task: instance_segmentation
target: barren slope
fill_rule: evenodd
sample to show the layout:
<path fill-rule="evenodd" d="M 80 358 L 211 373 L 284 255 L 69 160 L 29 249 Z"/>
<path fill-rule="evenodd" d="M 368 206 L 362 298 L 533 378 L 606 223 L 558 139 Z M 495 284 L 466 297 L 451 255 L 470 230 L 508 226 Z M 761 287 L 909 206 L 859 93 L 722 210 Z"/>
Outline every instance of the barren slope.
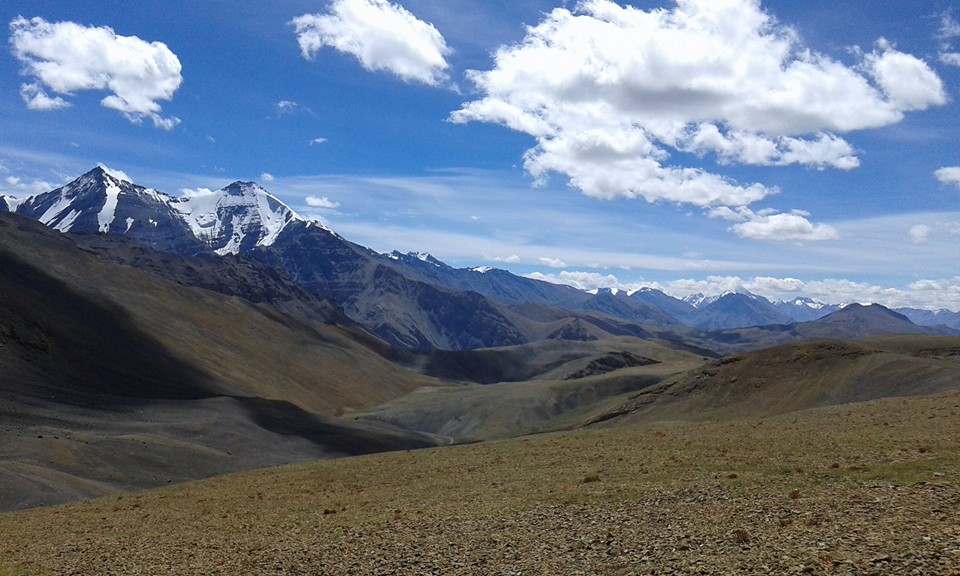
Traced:
<path fill-rule="evenodd" d="M 577 415 L 599 411 L 607 399 L 657 384 L 663 379 L 701 365 L 707 359 L 692 353 L 676 349 L 669 343 L 621 337 L 588 342 L 548 341 L 519 346 L 471 351 L 437 351 L 407 355 L 406 362 L 428 373 L 466 382 L 482 382 L 458 387 L 438 387 L 426 388 L 371 409 L 350 414 L 355 418 L 392 424 L 408 430 L 439 435 L 454 441 L 474 441 L 528 434 L 544 430 L 577 427 L 582 423 Z"/>
<path fill-rule="evenodd" d="M 102 261 L 78 249 L 69 239 L 23 217 L 0 216 L 0 411 L 0 510 L 47 504 L 245 469 L 311 459 L 431 445 L 431 439 L 371 423 L 343 422 L 330 417 L 343 408 L 386 400 L 435 381 L 395 367 L 335 326 L 295 320 L 265 306 L 203 290 L 185 288 L 138 271 Z"/>
<path fill-rule="evenodd" d="M 960 338 L 916 335 L 872 339 L 856 342 L 833 340 L 806 341 L 727 357 L 707 364 L 632 395 L 617 408 L 593 415 L 593 421 L 607 421 L 606 425 L 662 420 L 695 420 L 766 416 L 817 407 L 858 402 L 894 396 L 924 395 L 960 389 Z"/>
<path fill-rule="evenodd" d="M 260 471 L 63 507 L 0 515 L 0 573 L 27 576 L 38 574 L 315 574 L 319 575 L 502 574 L 752 574 L 957 574 L 960 569 L 960 528 L 955 521 L 960 498 L 960 395 L 952 393 L 940 396 L 896 399 L 796 413 L 781 417 L 694 423 L 661 423 L 412 452 L 401 452 Z"/>

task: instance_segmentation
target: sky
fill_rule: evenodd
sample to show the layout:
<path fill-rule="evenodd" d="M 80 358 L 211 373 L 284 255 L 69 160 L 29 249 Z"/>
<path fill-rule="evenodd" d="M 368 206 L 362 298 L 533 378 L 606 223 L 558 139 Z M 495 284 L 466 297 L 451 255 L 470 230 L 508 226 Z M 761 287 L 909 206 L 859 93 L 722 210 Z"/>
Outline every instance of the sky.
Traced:
<path fill-rule="evenodd" d="M 177 196 L 219 189 L 236 180 L 255 180 L 303 216 L 319 220 L 346 238 L 381 252 L 427 252 L 455 267 L 489 266 L 586 289 L 656 287 L 676 296 L 744 289 L 776 300 L 806 296 L 828 303 L 875 302 L 891 306 L 960 309 L 960 4 L 946 0 L 699 0 L 615 2 L 611 0 L 288 0 L 268 3 L 243 0 L 84 1 L 6 0 L 0 4 L 4 50 L 0 50 L 0 193 L 20 198 L 60 186 L 100 163 L 125 173 L 136 183 Z"/>

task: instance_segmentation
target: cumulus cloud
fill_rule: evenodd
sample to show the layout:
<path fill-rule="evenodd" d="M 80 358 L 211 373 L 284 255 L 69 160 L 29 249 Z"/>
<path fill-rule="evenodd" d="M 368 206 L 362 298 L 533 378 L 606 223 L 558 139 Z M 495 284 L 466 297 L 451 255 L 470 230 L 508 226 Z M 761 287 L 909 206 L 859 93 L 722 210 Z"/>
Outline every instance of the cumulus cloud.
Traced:
<path fill-rule="evenodd" d="M 783 213 L 768 209 L 756 212 L 745 207 L 734 209 L 725 206 L 712 209 L 709 213 L 711 217 L 724 219 L 736 222 L 729 229 L 742 238 L 765 240 L 790 241 L 795 242 L 833 240 L 840 238 L 839 232 L 831 226 L 824 224 L 814 224 L 808 220 L 809 213 L 799 210 Z"/>
<path fill-rule="evenodd" d="M 544 274 L 537 271 L 526 276 L 532 279 L 544 281 L 556 284 L 568 285 L 583 290 L 593 290 L 599 288 L 610 288 L 625 289 L 615 275 L 606 275 L 590 272 L 568 271 L 564 271 L 557 274 Z"/>
<path fill-rule="evenodd" d="M 923 110 L 931 106 L 945 104 L 947 100 L 943 82 L 927 64 L 913 56 L 897 51 L 891 43 L 881 38 L 877 44 L 877 49 L 865 57 L 864 64 L 865 68 L 873 77 L 892 105 L 899 111 Z"/>
<path fill-rule="evenodd" d="M 960 190 L 960 166 L 956 166 L 954 167 L 946 167 L 936 170 L 934 174 L 937 179 L 943 184 L 956 186 Z"/>
<path fill-rule="evenodd" d="M 524 154 L 524 167 L 540 183 L 552 174 L 562 175 L 580 192 L 598 198 L 638 198 L 708 207 L 746 206 L 779 191 L 759 183 L 743 184 L 696 166 L 678 166 L 669 160 L 677 151 L 715 157 L 719 163 L 770 166 L 797 164 L 819 168 L 853 169 L 859 165 L 854 148 L 839 134 L 895 124 L 908 112 L 947 102 L 942 82 L 926 63 L 882 40 L 868 53 L 856 52 L 857 62 L 850 66 L 806 48 L 795 31 L 761 9 L 758 0 L 682 0 L 673 9 L 642 9 L 605 0 L 582 0 L 574 10 L 555 8 L 537 25 L 529 27 L 523 42 L 498 49 L 492 69 L 467 73 L 481 95 L 450 114 L 451 122 L 494 122 L 535 137 L 537 145 Z M 749 237 L 827 238 L 833 235 L 828 228 L 812 226 L 799 213 L 766 216 L 734 228 Z"/>
<path fill-rule="evenodd" d="M 275 177 L 271 174 L 266 172 L 264 172 L 260 174 L 260 180 L 264 182 L 271 182 L 275 181 Z"/>
<path fill-rule="evenodd" d="M 339 207 L 341 203 L 328 199 L 330 198 L 324 197 L 308 196 L 305 200 L 306 204 L 311 207 L 331 210 Z"/>
<path fill-rule="evenodd" d="M 147 42 L 135 36 L 119 36 L 109 27 L 90 27 L 71 22 L 48 22 L 39 16 L 29 20 L 19 17 L 10 22 L 12 53 L 23 65 L 23 74 L 34 79 L 21 85 L 20 93 L 29 108 L 36 110 L 51 110 L 68 107 L 70 103 L 63 98 L 78 91 L 93 90 L 109 92 L 101 101 L 102 106 L 122 112 L 134 124 L 149 118 L 157 128 L 169 130 L 181 122 L 178 118 L 161 116 L 162 108 L 158 101 L 169 101 L 182 82 L 180 60 L 166 45 L 160 42 Z M 52 97 L 47 94 L 48 89 L 59 95 Z"/>
<path fill-rule="evenodd" d="M 406 9 L 387 0 L 333 0 L 328 13 L 303 15 L 293 20 L 303 58 L 312 59 L 319 50 L 326 46 L 356 57 L 364 68 L 370 71 L 387 71 L 408 82 L 418 82 L 433 86 L 439 85 L 448 80 L 447 70 L 449 65 L 445 57 L 451 53 L 442 35 L 433 25 L 418 19 Z"/>
<path fill-rule="evenodd" d="M 327 138 L 320 137 L 312 139 L 309 144 L 312 146 L 315 145 L 319 145 L 323 144 L 327 142 Z"/>

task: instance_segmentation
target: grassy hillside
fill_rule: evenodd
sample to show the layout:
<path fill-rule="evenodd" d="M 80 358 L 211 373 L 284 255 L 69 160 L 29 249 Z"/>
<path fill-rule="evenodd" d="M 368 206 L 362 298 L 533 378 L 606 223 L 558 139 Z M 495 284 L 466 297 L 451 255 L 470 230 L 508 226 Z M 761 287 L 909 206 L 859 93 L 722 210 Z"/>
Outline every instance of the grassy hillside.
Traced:
<path fill-rule="evenodd" d="M 805 574 L 953 574 L 960 570 L 960 530 L 955 519 L 960 500 L 960 394 L 901 398 L 799 412 L 783 416 L 683 423 L 655 423 L 410 452 L 400 452 L 258 471 L 66 506 L 0 515 L 0 574 L 436 574 Z"/>
<path fill-rule="evenodd" d="M 713 361 L 631 395 L 615 408 L 595 411 L 592 417 L 593 422 L 610 420 L 614 424 L 675 420 L 698 420 L 751 416 L 767 416 L 818 407 L 858 402 L 894 396 L 924 395 L 960 389 L 960 338 L 916 335 L 877 338 L 860 341 L 818 340 L 790 344 L 736 355 Z"/>

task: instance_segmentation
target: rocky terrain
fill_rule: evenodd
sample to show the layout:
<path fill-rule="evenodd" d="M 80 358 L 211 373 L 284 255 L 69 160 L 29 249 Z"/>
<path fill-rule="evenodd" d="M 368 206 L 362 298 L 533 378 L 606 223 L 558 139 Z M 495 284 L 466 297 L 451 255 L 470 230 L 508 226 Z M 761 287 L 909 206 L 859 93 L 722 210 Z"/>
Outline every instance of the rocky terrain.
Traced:
<path fill-rule="evenodd" d="M 664 423 L 544 435 L 507 441 L 362 457 L 260 471 L 54 508 L 38 509 L 0 516 L 0 574 L 49 574 L 415 574 L 585 574 L 960 574 L 960 527 L 955 520 L 960 498 L 960 394 L 921 397 L 901 398 L 767 417 L 692 423 Z"/>

